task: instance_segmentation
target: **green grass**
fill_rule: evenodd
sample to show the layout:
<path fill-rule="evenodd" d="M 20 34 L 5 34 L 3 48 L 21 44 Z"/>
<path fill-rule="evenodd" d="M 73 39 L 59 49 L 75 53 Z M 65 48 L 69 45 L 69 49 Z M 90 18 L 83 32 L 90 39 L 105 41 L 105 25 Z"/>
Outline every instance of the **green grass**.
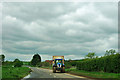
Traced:
<path fill-rule="evenodd" d="M 2 79 L 2 67 L 0 65 L 0 80 Z"/>
<path fill-rule="evenodd" d="M 74 74 L 88 77 L 95 78 L 101 78 L 108 79 L 112 79 L 117 80 L 115 79 L 120 80 L 120 73 L 116 74 L 118 73 L 112 73 L 98 72 L 91 72 L 80 70 L 78 70 L 74 68 L 70 69 L 66 69 L 66 72 Z"/>
<path fill-rule="evenodd" d="M 9 79 L 12 80 L 10 79 L 14 80 L 17 80 L 22 78 L 28 75 L 31 70 L 27 67 L 2 67 L 2 80 L 3 80 L 7 79 L 5 80 Z"/>

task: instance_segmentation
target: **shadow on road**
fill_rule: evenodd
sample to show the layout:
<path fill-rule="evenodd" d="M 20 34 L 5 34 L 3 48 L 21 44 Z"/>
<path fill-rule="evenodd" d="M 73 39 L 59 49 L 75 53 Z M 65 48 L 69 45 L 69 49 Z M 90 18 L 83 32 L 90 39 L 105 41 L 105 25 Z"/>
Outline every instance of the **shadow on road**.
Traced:
<path fill-rule="evenodd" d="M 60 74 L 64 74 L 61 72 L 55 72 L 58 74 L 59 73 Z"/>
<path fill-rule="evenodd" d="M 54 73 L 60 73 L 61 74 L 62 73 L 63 75 L 63 72 L 57 71 Z M 64 73 L 66 73 L 65 71 Z"/>

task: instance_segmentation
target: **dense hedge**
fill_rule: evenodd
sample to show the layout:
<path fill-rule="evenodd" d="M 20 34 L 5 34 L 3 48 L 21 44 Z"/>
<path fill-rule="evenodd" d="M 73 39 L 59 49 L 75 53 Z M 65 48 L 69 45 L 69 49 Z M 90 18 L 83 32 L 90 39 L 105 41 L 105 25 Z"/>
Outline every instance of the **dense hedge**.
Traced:
<path fill-rule="evenodd" d="M 117 54 L 113 54 L 113 55 L 106 56 L 99 58 L 90 59 L 83 61 L 77 63 L 77 68 L 78 70 L 93 71 L 100 71 L 107 72 L 116 73 L 120 73 L 120 55 L 118 52 Z"/>

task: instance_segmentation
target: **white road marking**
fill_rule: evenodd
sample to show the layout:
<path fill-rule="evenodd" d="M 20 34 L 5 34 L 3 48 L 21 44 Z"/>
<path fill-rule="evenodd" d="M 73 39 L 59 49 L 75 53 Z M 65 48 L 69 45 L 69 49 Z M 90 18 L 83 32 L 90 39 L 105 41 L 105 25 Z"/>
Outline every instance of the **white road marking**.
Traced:
<path fill-rule="evenodd" d="M 52 75 L 51 73 L 50 75 Z"/>
<path fill-rule="evenodd" d="M 54 77 L 56 77 L 55 75 Z"/>

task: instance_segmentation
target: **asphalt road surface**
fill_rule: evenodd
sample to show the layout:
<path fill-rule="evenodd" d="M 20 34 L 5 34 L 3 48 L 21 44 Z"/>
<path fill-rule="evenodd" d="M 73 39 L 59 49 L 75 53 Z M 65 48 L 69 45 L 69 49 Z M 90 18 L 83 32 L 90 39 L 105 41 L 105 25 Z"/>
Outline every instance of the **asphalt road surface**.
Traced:
<path fill-rule="evenodd" d="M 22 79 L 23 80 L 92 80 L 94 79 L 90 79 L 80 76 L 73 75 L 66 73 L 61 73 L 59 72 L 53 73 L 52 70 L 48 69 L 39 68 L 35 67 L 30 67 L 32 71 L 31 74 L 30 74 Z"/>

